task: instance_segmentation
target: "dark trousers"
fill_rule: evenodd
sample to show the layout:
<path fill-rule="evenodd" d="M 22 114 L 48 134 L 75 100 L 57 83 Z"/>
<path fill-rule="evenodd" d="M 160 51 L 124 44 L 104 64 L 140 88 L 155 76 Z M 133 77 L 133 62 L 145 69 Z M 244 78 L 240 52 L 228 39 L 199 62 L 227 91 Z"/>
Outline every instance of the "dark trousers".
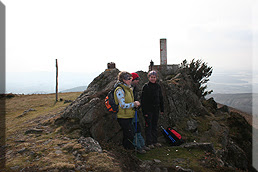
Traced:
<path fill-rule="evenodd" d="M 123 133 L 123 141 L 122 143 L 124 148 L 127 149 L 134 149 L 133 141 L 134 137 L 134 129 L 132 123 L 132 118 L 127 119 L 119 118 L 117 120 L 119 124 L 122 129 Z"/>
<path fill-rule="evenodd" d="M 149 145 L 157 143 L 157 127 L 159 116 L 159 110 L 155 110 L 155 111 L 147 113 L 148 116 L 146 117 L 145 115 L 147 114 L 144 114 L 145 122 L 145 127 L 146 141 L 146 145 Z"/>

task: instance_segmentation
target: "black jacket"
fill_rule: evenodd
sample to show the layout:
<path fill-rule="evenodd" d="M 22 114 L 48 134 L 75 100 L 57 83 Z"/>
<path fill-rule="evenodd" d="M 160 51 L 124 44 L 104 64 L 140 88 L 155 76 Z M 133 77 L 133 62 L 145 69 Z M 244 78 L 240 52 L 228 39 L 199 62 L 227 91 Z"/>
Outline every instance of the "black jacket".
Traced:
<path fill-rule="evenodd" d="M 161 110 L 159 111 L 164 112 L 164 107 L 163 96 L 161 91 L 161 87 L 158 83 L 154 83 L 148 82 L 143 86 L 141 98 L 141 105 L 143 113 L 144 114 L 148 114 L 148 112 L 152 112 L 156 110 Z"/>
<path fill-rule="evenodd" d="M 132 86 L 134 98 L 134 101 L 139 101 L 140 96 L 139 95 L 139 91 L 137 86 Z"/>

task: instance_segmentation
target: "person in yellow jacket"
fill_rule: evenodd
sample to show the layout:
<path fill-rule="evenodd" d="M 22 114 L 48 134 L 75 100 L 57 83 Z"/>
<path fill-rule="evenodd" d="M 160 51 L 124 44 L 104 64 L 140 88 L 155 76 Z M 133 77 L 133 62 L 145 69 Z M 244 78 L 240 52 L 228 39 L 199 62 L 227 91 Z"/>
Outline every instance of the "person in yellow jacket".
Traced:
<path fill-rule="evenodd" d="M 117 114 L 117 120 L 123 132 L 123 139 L 122 143 L 124 148 L 127 149 L 134 149 L 133 141 L 134 137 L 134 129 L 132 123 L 132 119 L 134 118 L 135 112 L 134 108 L 140 106 L 140 102 L 138 101 L 134 101 L 134 97 L 132 88 L 131 87 L 132 77 L 131 73 L 125 71 L 121 71 L 118 75 L 118 81 L 115 85 L 116 89 L 115 88 L 114 95 L 116 104 L 119 104 L 119 110 Z"/>

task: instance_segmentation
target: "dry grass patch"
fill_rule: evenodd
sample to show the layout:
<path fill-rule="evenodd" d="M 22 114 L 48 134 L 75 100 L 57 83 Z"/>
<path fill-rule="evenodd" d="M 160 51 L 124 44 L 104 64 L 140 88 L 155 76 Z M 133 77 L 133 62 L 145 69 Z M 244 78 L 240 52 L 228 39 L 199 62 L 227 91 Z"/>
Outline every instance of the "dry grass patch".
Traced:
<path fill-rule="evenodd" d="M 51 166 L 47 166 L 45 167 L 40 169 L 40 170 L 45 171 L 53 170 L 54 169 L 59 170 L 66 169 L 64 170 L 71 169 L 69 170 L 75 169 L 75 165 L 70 163 L 64 162 L 60 162 L 58 163 L 49 165 Z"/>
<path fill-rule="evenodd" d="M 58 113 L 70 104 L 64 104 L 64 101 L 59 102 L 61 101 L 56 102 L 55 99 L 55 94 L 43 94 L 41 95 L 17 95 L 14 97 L 10 99 L 6 99 L 6 128 L 7 136 L 13 134 L 17 131 L 24 129 L 24 127 L 28 127 L 34 125 L 35 125 L 35 123 L 34 119 L 39 117 L 43 119 L 46 116 L 53 115 Z M 74 100 L 82 93 L 61 93 L 58 95 L 64 99 L 73 100 Z M 18 118 L 23 112 L 29 110 L 29 109 L 33 109 L 36 111 L 30 111 L 26 113 L 23 117 Z"/>
<path fill-rule="evenodd" d="M 74 142 L 69 142 L 68 144 L 64 145 L 62 149 L 65 150 L 67 150 L 69 152 L 76 151 L 74 150 L 79 150 L 83 148 L 81 144 Z"/>
<path fill-rule="evenodd" d="M 58 114 L 67 107 L 69 103 L 64 104 L 64 101 L 55 102 L 55 94 L 43 94 L 41 95 L 16 95 L 10 99 L 6 99 L 6 138 L 7 150 L 8 154 L 6 157 L 6 165 L 9 169 L 13 167 L 20 169 L 27 167 L 44 167 L 52 165 L 52 167 L 50 168 L 61 165 L 60 163 L 67 164 L 62 167 L 71 167 L 70 163 L 74 163 L 74 155 L 67 155 L 66 152 L 56 152 L 59 146 L 61 151 L 61 147 L 69 142 L 75 142 L 75 140 L 68 140 L 64 139 L 64 136 L 59 133 L 54 133 L 52 127 L 41 125 L 48 122 L 53 117 Z M 82 93 L 62 93 L 58 96 L 64 100 L 74 100 Z M 39 128 L 43 130 L 43 132 L 39 134 L 29 134 L 25 135 L 25 131 L 29 130 L 30 129 Z M 28 109 L 35 109 L 29 112 Z M 27 113 L 22 113 L 27 110 Z"/>
<path fill-rule="evenodd" d="M 119 168 L 119 164 L 114 162 L 114 158 L 113 158 L 109 156 L 105 153 L 90 152 L 88 155 L 87 163 L 91 168 L 92 170 L 101 171 L 105 172 L 104 171 L 108 172 L 110 171 L 117 172 L 121 172 L 122 170 L 120 166 Z"/>
<path fill-rule="evenodd" d="M 46 165 L 42 168 L 40 168 L 40 170 L 45 171 L 56 169 L 60 170 L 63 169 L 71 169 L 69 170 L 75 169 L 75 165 L 74 162 L 63 162 L 61 158 L 57 159 L 56 160 L 56 156 L 53 160 L 54 161 L 50 161 L 53 159 L 49 159 L 45 158 L 45 160 L 42 160 L 44 161 L 40 163 L 44 164 Z M 60 160 L 59 162 L 57 161 Z M 41 166 L 43 166 L 42 164 Z"/>

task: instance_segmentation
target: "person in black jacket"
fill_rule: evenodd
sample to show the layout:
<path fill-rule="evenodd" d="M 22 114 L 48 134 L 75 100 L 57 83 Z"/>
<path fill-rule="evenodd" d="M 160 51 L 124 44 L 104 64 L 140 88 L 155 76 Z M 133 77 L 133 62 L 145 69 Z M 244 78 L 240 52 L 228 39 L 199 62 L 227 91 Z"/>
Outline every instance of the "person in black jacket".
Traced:
<path fill-rule="evenodd" d="M 157 142 L 157 126 L 159 117 L 159 113 L 162 114 L 164 113 L 164 108 L 163 97 L 161 89 L 161 87 L 157 82 L 157 72 L 155 71 L 150 71 L 147 76 L 148 76 L 149 81 L 143 86 L 141 98 L 142 110 L 145 120 L 145 127 L 146 141 L 146 145 L 150 148 L 159 147 L 162 145 L 161 144 Z"/>

